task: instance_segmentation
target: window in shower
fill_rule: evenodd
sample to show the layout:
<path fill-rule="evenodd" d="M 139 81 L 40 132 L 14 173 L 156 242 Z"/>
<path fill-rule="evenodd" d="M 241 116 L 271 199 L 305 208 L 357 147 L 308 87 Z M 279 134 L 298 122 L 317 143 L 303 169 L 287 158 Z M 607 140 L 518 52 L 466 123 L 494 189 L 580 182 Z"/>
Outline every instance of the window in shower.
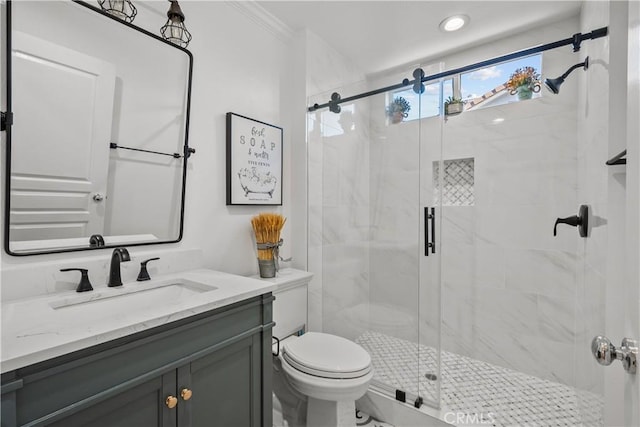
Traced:
<path fill-rule="evenodd" d="M 411 107 L 407 117 L 403 121 L 408 121 L 415 120 L 419 118 L 425 118 L 439 116 L 441 109 L 446 98 L 453 95 L 453 79 L 448 79 L 441 82 L 437 82 L 425 85 L 425 90 L 423 94 L 419 95 L 414 92 L 412 88 L 397 91 L 390 94 L 389 101 L 399 96 L 404 98 L 410 103 Z"/>
<path fill-rule="evenodd" d="M 476 70 L 462 74 L 460 78 L 461 84 L 461 97 L 465 102 L 465 111 L 480 109 L 519 101 L 518 94 L 511 95 L 509 90 L 506 85 L 514 71 L 521 68 L 528 67 L 533 67 L 538 74 L 542 74 L 542 54 L 538 54 L 531 56 L 522 58 L 512 61 L 506 62 L 489 67 Z M 540 92 L 532 94 L 532 98 L 537 98 L 541 96 Z"/>

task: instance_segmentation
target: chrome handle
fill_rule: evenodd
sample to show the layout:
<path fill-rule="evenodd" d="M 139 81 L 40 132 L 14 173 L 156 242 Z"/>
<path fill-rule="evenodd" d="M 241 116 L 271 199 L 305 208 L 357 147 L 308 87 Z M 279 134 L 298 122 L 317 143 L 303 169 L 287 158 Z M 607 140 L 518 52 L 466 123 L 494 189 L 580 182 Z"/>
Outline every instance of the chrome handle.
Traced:
<path fill-rule="evenodd" d="M 597 336 L 592 339 L 591 347 L 592 353 L 597 362 L 602 365 L 607 366 L 611 364 L 615 360 L 619 360 L 622 362 L 624 370 L 631 374 L 635 374 L 637 366 L 638 342 L 628 338 L 623 338 L 620 348 L 616 348 L 607 337 L 601 336 Z"/>
<path fill-rule="evenodd" d="M 104 196 L 100 193 L 95 193 L 92 198 L 95 202 L 101 202 L 104 198 Z"/>

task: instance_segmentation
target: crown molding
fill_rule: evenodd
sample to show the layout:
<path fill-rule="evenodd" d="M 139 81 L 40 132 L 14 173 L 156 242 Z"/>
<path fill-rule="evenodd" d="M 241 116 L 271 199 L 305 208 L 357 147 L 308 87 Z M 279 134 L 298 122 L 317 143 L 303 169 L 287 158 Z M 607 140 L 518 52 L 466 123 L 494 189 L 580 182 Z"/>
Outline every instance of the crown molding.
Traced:
<path fill-rule="evenodd" d="M 235 8 L 260 26 L 276 36 L 276 37 L 285 42 L 292 40 L 295 31 L 281 20 L 269 12 L 255 1 L 253 0 L 227 0 L 226 3 Z"/>

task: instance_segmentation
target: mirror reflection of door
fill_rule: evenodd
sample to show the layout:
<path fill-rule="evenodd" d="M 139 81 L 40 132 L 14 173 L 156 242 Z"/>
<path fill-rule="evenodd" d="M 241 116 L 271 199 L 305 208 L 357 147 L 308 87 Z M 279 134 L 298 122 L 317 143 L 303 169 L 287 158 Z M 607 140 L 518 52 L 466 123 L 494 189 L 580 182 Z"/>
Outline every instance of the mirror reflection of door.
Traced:
<path fill-rule="evenodd" d="M 113 64 L 23 33 L 13 32 L 13 93 L 15 121 L 12 155 L 10 232 L 12 241 L 71 238 L 103 233 L 106 190 L 116 70 Z"/>

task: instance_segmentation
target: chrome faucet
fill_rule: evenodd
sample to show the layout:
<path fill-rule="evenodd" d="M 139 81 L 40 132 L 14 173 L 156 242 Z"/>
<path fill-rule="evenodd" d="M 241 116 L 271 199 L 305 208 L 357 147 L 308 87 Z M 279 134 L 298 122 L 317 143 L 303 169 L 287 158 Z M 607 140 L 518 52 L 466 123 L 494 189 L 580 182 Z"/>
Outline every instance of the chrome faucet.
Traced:
<path fill-rule="evenodd" d="M 110 266 L 108 285 L 110 287 L 115 287 L 122 286 L 120 263 L 130 261 L 130 256 L 126 248 L 122 247 L 119 248 L 115 248 L 112 254 Z"/>

